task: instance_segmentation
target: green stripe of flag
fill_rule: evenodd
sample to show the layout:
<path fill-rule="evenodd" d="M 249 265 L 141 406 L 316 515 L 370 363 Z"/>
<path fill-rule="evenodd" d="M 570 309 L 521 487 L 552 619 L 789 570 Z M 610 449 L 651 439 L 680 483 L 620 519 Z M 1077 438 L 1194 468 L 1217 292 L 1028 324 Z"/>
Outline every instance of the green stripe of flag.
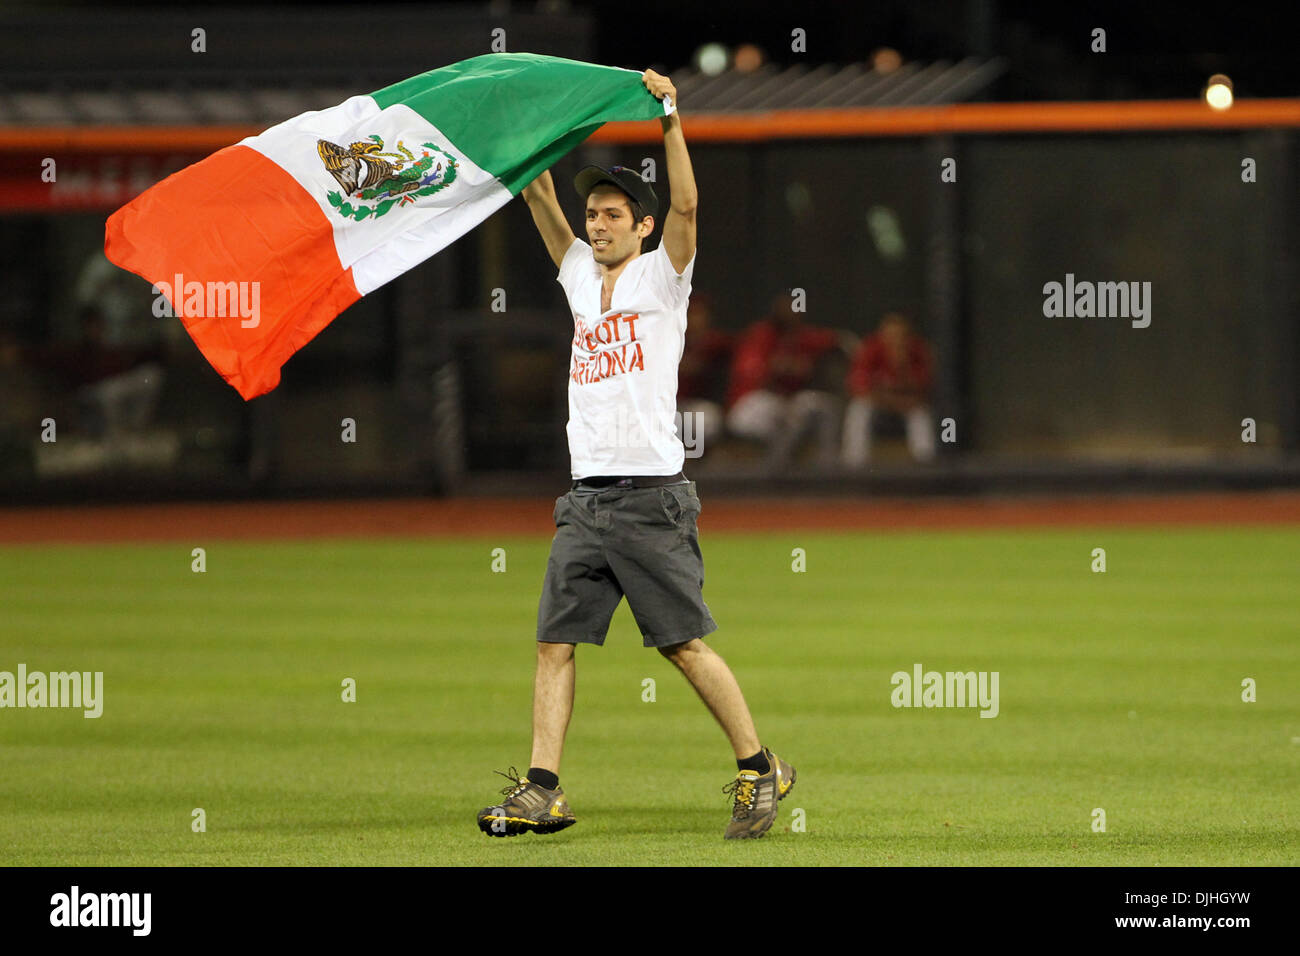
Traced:
<path fill-rule="evenodd" d="M 370 94 L 381 110 L 400 103 L 416 111 L 445 134 L 471 161 L 495 176 L 514 196 L 604 123 L 617 120 L 646 120 L 663 116 L 663 105 L 641 84 L 641 73 L 539 54 L 509 53 L 484 55 L 421 74 Z"/>

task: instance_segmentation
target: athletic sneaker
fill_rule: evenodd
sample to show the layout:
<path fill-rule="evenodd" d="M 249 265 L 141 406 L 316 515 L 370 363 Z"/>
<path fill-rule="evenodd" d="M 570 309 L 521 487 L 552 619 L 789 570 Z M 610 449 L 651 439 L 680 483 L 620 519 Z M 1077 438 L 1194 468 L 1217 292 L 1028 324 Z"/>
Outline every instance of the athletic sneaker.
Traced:
<path fill-rule="evenodd" d="M 574 824 L 576 819 L 569 808 L 562 788 L 550 790 L 519 776 L 513 766 L 508 773 L 495 771 L 513 782 L 500 792 L 507 798 L 500 804 L 485 808 L 477 814 L 479 829 L 489 836 L 513 836 L 528 832 L 545 833 L 556 832 Z"/>
<path fill-rule="evenodd" d="M 739 771 L 734 781 L 723 788 L 723 792 L 734 796 L 732 818 L 724 834 L 725 839 L 759 838 L 765 834 L 776 818 L 778 801 L 784 798 L 793 787 L 796 777 L 795 769 L 764 746 L 763 751 L 769 761 L 769 770 L 765 775 L 751 770 Z"/>

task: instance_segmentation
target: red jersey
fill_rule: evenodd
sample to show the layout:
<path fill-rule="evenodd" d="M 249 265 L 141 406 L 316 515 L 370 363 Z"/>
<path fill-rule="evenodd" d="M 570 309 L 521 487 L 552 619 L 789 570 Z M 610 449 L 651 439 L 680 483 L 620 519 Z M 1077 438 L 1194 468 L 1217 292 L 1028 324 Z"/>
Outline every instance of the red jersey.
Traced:
<path fill-rule="evenodd" d="M 854 356 L 847 378 L 847 389 L 852 396 L 864 396 L 880 388 L 911 391 L 920 394 L 928 393 L 932 379 L 932 364 L 929 347 L 919 336 L 909 336 L 906 355 L 902 361 L 895 364 L 881 336 L 877 332 L 863 341 Z"/>
<path fill-rule="evenodd" d="M 717 392 L 716 384 L 725 372 L 734 344 L 734 334 L 723 330 L 708 327 L 702 332 L 694 332 L 688 327 L 683 355 L 679 364 L 677 397 L 679 401 L 690 399 L 709 399 Z"/>
<path fill-rule="evenodd" d="M 750 326 L 738 344 L 732 366 L 731 381 L 727 399 L 728 408 L 750 391 L 762 388 L 788 396 L 806 387 L 811 379 L 816 360 L 824 353 L 838 345 L 838 334 L 835 330 L 803 325 L 781 332 L 773 319 L 763 319 Z M 784 364 L 784 371 L 773 367 L 777 364 Z M 782 359 L 782 363 L 774 363 L 774 359 Z"/>

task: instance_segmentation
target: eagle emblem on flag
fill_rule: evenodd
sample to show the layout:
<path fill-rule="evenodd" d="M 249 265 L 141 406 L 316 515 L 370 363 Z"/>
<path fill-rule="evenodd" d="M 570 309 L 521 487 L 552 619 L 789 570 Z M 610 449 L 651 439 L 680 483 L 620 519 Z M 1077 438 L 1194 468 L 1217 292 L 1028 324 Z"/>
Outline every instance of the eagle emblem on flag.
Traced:
<path fill-rule="evenodd" d="M 326 169 L 340 186 L 344 192 L 331 191 L 328 195 L 329 202 L 341 216 L 359 221 L 382 216 L 396 205 L 403 206 L 414 203 L 417 198 L 431 195 L 449 186 L 456 178 L 457 162 L 454 156 L 432 143 L 421 143 L 421 155 L 417 157 L 398 139 L 394 152 L 385 152 L 384 140 L 376 134 L 365 140 L 353 142 L 347 148 L 323 139 L 317 140 L 317 151 Z M 355 200 L 355 206 L 346 200 Z"/>

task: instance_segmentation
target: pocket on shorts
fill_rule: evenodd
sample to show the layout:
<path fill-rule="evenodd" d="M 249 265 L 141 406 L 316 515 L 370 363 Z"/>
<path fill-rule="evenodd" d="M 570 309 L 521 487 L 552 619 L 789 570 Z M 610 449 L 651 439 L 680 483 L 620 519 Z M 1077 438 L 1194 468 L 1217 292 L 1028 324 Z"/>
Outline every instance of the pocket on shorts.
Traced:
<path fill-rule="evenodd" d="M 659 486 L 660 497 L 665 517 L 675 526 L 681 526 L 685 519 L 694 519 L 701 512 L 701 505 L 695 490 L 694 481 L 685 484 Z"/>
<path fill-rule="evenodd" d="M 569 495 L 565 494 L 557 498 L 553 513 L 553 522 L 557 528 L 561 522 L 560 515 L 563 507 Z"/>

